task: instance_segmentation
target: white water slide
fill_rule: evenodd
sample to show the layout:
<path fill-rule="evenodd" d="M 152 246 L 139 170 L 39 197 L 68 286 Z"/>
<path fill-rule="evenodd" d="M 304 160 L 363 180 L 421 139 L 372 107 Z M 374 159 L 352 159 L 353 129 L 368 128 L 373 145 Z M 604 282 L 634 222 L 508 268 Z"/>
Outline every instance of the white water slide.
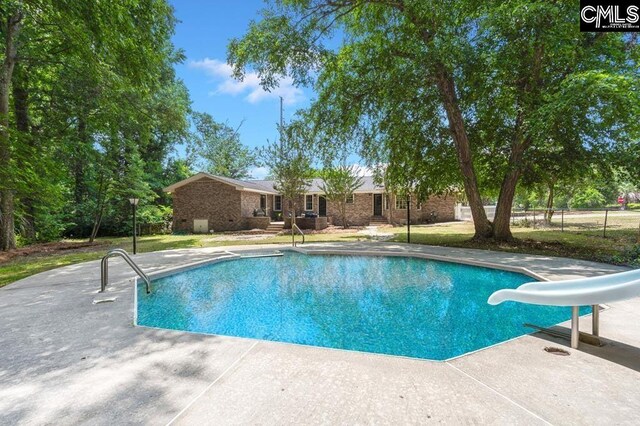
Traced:
<path fill-rule="evenodd" d="M 629 271 L 590 278 L 585 278 L 562 281 L 532 282 L 524 284 L 515 289 L 505 289 L 494 292 L 488 299 L 489 304 L 496 305 L 506 301 L 513 301 L 532 304 L 560 306 L 572 306 L 571 347 L 577 349 L 579 340 L 579 306 L 592 305 L 592 334 L 597 337 L 599 333 L 599 304 L 618 301 L 640 296 L 640 269 Z"/>

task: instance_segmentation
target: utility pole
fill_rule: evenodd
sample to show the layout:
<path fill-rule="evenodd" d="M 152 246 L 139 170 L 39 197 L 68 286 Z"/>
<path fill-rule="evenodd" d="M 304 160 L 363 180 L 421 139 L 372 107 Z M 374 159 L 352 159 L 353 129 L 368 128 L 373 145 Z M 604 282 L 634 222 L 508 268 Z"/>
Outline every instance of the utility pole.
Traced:
<path fill-rule="evenodd" d="M 283 125 L 283 98 L 284 97 L 280 96 L 280 126 L 282 129 Z"/>
<path fill-rule="evenodd" d="M 283 137 L 283 127 L 284 123 L 283 118 L 283 98 L 284 97 L 280 96 L 280 125 L 279 129 L 280 137 L 280 142 L 281 150 L 284 150 Z"/>

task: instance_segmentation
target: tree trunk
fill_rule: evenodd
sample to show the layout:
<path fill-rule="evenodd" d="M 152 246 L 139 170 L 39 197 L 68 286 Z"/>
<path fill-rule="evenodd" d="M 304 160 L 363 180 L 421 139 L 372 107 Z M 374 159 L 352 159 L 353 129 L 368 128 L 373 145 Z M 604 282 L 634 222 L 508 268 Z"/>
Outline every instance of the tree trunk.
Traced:
<path fill-rule="evenodd" d="M 101 207 L 94 221 L 94 224 L 92 228 L 92 231 L 89 238 L 89 243 L 93 243 L 96 237 L 100 227 L 104 209 Z"/>
<path fill-rule="evenodd" d="M 502 183 L 495 214 L 493 225 L 494 235 L 494 239 L 498 241 L 508 241 L 513 239 L 510 229 L 510 224 L 513 200 L 515 195 L 515 191 L 520 174 L 520 170 L 511 170 L 505 177 Z"/>
<path fill-rule="evenodd" d="M 106 196 L 107 190 L 106 186 L 104 173 L 100 176 L 100 181 L 98 193 L 97 208 L 91 233 L 89 238 L 89 242 L 93 243 L 98 233 L 102 220 L 106 202 Z"/>
<path fill-rule="evenodd" d="M 98 212 L 97 212 L 89 239 L 90 244 L 91 242 L 92 244 L 97 236 L 101 223 L 103 217 L 104 207 L 105 207 L 104 202 L 99 208 Z"/>
<path fill-rule="evenodd" d="M 88 191 L 85 181 L 85 168 L 88 161 L 88 155 L 91 145 L 91 139 L 87 127 L 85 116 L 86 112 L 82 109 L 77 118 L 77 143 L 71 154 L 71 169 L 73 177 L 73 191 L 75 210 L 75 215 L 74 219 L 75 223 L 73 234 L 78 237 L 86 236 L 87 226 L 85 203 Z"/>
<path fill-rule="evenodd" d="M 517 107 L 518 111 L 515 122 L 515 131 L 508 163 L 509 169 L 503 180 L 496 208 L 496 213 L 493 225 L 494 239 L 500 241 L 507 241 L 513 239 L 510 229 L 511 212 L 517 184 L 522 171 L 522 163 L 525 151 L 531 144 L 531 139 L 524 134 L 525 111 L 529 110 L 526 100 L 532 92 L 537 91 L 539 86 L 544 46 L 536 40 L 531 70 L 528 77 L 519 88 L 523 99 L 519 99 Z"/>
<path fill-rule="evenodd" d="M 555 179 L 548 182 L 548 194 L 545 213 L 545 221 L 547 224 L 551 224 L 552 219 L 554 212 L 553 208 L 554 200 Z"/>
<path fill-rule="evenodd" d="M 521 173 L 521 166 L 524 150 L 524 142 L 518 140 L 522 137 L 518 134 L 515 141 L 512 145 L 509 161 L 509 170 L 505 176 L 502 183 L 499 195 L 493 224 L 494 238 L 499 241 L 508 241 L 513 239 L 510 229 L 510 224 L 513 201 L 518 181 Z M 521 128 L 517 123 L 516 126 Z"/>
<path fill-rule="evenodd" d="M 82 203 L 85 192 L 84 177 L 84 169 L 85 161 L 84 150 L 87 139 L 86 123 L 85 122 L 84 117 L 78 117 L 78 123 L 77 128 L 79 144 L 78 150 L 74 150 L 73 166 L 74 182 L 74 200 L 77 206 Z"/>
<path fill-rule="evenodd" d="M 459 166 L 462 174 L 465 192 L 471 211 L 474 223 L 475 231 L 474 239 L 483 239 L 490 238 L 493 234 L 493 228 L 486 215 L 478 187 L 477 179 L 472 160 L 470 145 L 466 131 L 463 117 L 458 105 L 457 96 L 455 92 L 455 84 L 453 78 L 444 65 L 438 64 L 436 72 L 436 81 L 447 115 L 449 126 L 456 149 Z"/>
<path fill-rule="evenodd" d="M 13 71 L 16 62 L 17 38 L 20 30 L 22 18 L 22 10 L 17 10 L 6 18 L 6 21 L 2 22 L 3 30 L 5 35 L 4 58 L 0 75 L 0 200 L 0 249 L 4 251 L 15 249 L 16 245 L 14 218 L 14 189 L 12 185 L 11 164 L 11 142 L 8 128 L 9 124 L 9 96 Z"/>
<path fill-rule="evenodd" d="M 475 229 L 474 239 L 484 239 L 493 237 L 493 227 L 486 214 L 482 201 L 472 160 L 470 145 L 463 118 L 458 101 L 452 72 L 441 62 L 437 62 L 433 69 L 435 81 L 447 115 L 449 126 L 456 149 L 457 157 L 462 176 L 466 196 L 470 207 Z M 427 47 L 432 44 L 434 32 L 431 23 L 412 13 L 407 10 L 404 3 L 400 2 L 394 6 L 402 12 L 407 13 L 409 18 L 419 30 L 420 36 Z"/>
<path fill-rule="evenodd" d="M 16 128 L 18 132 L 18 136 L 29 150 L 29 155 L 33 158 L 37 158 L 36 147 L 32 138 L 29 114 L 29 105 L 28 74 L 19 63 L 14 67 L 13 89 L 14 109 Z M 24 207 L 24 236 L 28 241 L 36 241 L 35 210 L 35 202 L 32 191 L 21 200 Z"/>

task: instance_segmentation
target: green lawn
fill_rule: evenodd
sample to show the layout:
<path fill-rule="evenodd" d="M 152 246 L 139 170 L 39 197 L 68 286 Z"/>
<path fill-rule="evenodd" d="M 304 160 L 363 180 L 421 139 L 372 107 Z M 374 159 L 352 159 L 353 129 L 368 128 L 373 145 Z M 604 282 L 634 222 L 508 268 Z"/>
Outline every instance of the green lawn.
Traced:
<path fill-rule="evenodd" d="M 539 229 L 534 229 L 530 227 L 512 227 L 512 232 L 517 241 L 510 243 L 494 243 L 469 241 L 473 235 L 473 225 L 469 223 L 453 223 L 433 226 L 411 226 L 411 243 L 482 249 L 522 253 L 540 254 L 589 260 L 608 263 L 621 264 L 640 267 L 640 232 L 633 228 L 609 228 L 605 239 L 601 229 L 580 229 L 562 232 L 558 227 Z M 393 241 L 407 242 L 406 228 L 392 228 L 396 236 Z"/>
<path fill-rule="evenodd" d="M 94 246 L 86 247 L 76 250 L 66 250 L 53 253 L 47 252 L 16 257 L 8 261 L 0 263 L 0 287 L 34 274 L 59 267 L 82 262 L 99 259 L 110 249 L 120 247 L 132 253 L 132 238 L 98 238 Z M 140 237 L 137 242 L 137 253 L 149 252 L 172 249 L 259 244 L 268 244 L 291 243 L 291 236 L 277 236 L 259 240 L 223 241 L 215 241 L 214 237 L 220 237 L 220 233 L 212 235 L 160 235 Z M 354 233 L 318 234 L 305 236 L 307 242 L 336 241 L 356 241 L 364 238 Z M 86 240 L 64 240 L 68 242 L 86 243 Z M 300 241 L 300 237 L 296 236 L 297 241 Z"/>
<path fill-rule="evenodd" d="M 602 238 L 602 231 L 597 229 L 581 229 L 562 232 L 557 228 L 537 229 L 522 227 L 513 227 L 512 231 L 517 239 L 514 243 L 481 243 L 469 241 L 473 234 L 473 224 L 460 222 L 447 224 L 411 226 L 411 243 L 422 244 L 484 249 L 522 253 L 542 254 L 575 258 L 636 266 L 640 266 L 640 234 L 636 228 L 613 228 L 607 232 L 607 238 Z M 19 256 L 0 264 L 0 287 L 33 274 L 62 266 L 101 258 L 109 248 L 122 248 L 128 251 L 132 250 L 131 238 L 99 238 L 93 246 L 53 252 L 36 253 L 25 256 Z M 220 241 L 215 239 L 225 237 L 219 233 L 214 235 L 164 235 L 141 237 L 138 241 L 138 253 L 171 249 L 256 244 L 290 243 L 291 236 L 278 236 L 257 240 L 244 240 Z M 337 241 L 357 241 L 365 238 L 355 232 L 306 235 L 306 242 Z M 392 241 L 406 242 L 406 227 L 387 228 L 383 232 L 391 232 L 395 234 Z"/>

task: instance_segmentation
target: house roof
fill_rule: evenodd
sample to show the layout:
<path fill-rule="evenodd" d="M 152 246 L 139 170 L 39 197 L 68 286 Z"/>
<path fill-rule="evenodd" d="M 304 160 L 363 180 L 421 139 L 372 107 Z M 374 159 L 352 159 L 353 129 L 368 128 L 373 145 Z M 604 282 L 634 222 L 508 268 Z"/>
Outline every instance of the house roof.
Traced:
<path fill-rule="evenodd" d="M 173 184 L 163 189 L 164 192 L 173 192 L 178 188 L 195 181 L 206 178 L 234 186 L 236 190 L 253 192 L 277 194 L 278 193 L 272 188 L 255 183 L 255 181 L 246 181 L 220 176 L 214 175 L 204 172 L 200 172 L 188 178 Z"/>
<path fill-rule="evenodd" d="M 373 176 L 364 176 L 362 178 L 363 182 L 362 186 L 353 192 L 357 193 L 384 192 L 384 185 L 375 185 Z M 323 179 L 319 178 L 314 178 L 311 182 L 307 189 L 306 193 L 324 193 L 322 187 Z M 275 182 L 271 180 L 253 180 L 251 181 L 247 181 L 268 188 L 275 192 L 274 186 Z"/>
<path fill-rule="evenodd" d="M 203 178 L 207 178 L 234 186 L 237 190 L 264 193 L 275 194 L 279 193 L 274 187 L 275 182 L 272 180 L 241 180 L 214 175 L 204 172 L 200 172 L 195 175 L 164 188 L 164 192 L 172 192 L 179 187 Z M 363 185 L 354 192 L 359 193 L 384 192 L 384 185 L 376 185 L 372 176 L 362 176 Z M 325 193 L 321 188 L 324 179 L 318 178 L 313 178 L 307 189 L 306 193 Z"/>

